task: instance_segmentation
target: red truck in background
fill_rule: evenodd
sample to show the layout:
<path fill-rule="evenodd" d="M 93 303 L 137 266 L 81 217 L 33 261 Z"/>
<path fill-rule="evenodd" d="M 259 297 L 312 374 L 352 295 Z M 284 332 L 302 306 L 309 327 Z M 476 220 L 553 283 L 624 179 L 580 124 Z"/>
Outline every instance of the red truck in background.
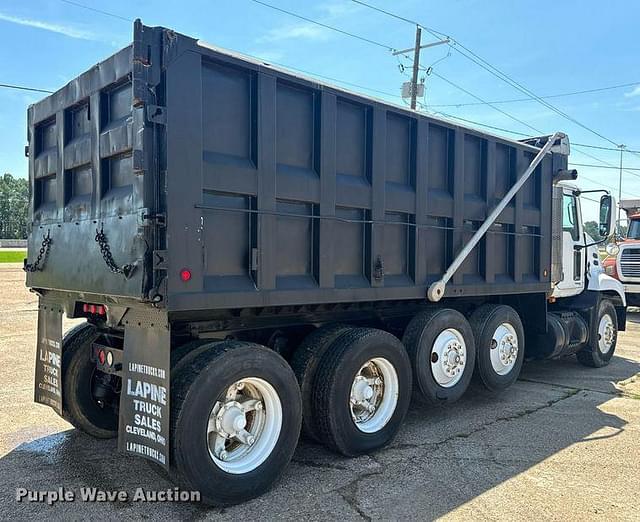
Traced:
<path fill-rule="evenodd" d="M 640 199 L 620 200 L 620 207 L 625 211 L 628 222 L 628 228 L 626 236 L 617 242 L 616 247 L 611 248 L 611 244 L 607 249 L 610 255 L 602 262 L 606 273 L 623 283 L 626 296 L 627 304 L 631 306 L 640 306 Z"/>

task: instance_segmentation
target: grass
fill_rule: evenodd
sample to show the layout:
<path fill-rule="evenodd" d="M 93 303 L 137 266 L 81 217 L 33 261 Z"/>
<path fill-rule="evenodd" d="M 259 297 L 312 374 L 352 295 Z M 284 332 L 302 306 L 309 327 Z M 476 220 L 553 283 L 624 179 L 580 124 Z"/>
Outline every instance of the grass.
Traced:
<path fill-rule="evenodd" d="M 21 263 L 27 254 L 26 250 L 0 250 L 0 263 Z"/>

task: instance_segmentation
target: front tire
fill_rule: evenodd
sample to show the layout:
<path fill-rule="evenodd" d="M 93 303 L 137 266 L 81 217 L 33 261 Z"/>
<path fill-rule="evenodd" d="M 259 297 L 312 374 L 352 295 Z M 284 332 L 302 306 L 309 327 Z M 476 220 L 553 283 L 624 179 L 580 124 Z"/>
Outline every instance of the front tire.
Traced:
<path fill-rule="evenodd" d="M 75 327 L 63 337 L 62 346 L 62 382 L 63 418 L 76 428 L 94 437 L 106 439 L 116 437 L 118 433 L 118 404 L 119 394 L 117 389 L 120 383 L 120 378 L 97 371 L 95 362 L 91 358 L 91 346 L 98 336 L 95 326 L 85 323 Z M 94 390 L 97 385 L 106 386 L 113 389 L 111 401 L 103 400 L 97 400 L 94 395 Z M 98 380 L 104 381 L 99 384 Z"/>
<path fill-rule="evenodd" d="M 179 484 L 192 490 L 200 490 L 204 503 L 220 506 L 236 504 L 264 494 L 279 479 L 290 460 L 297 445 L 301 423 L 301 402 L 299 389 L 294 374 L 281 356 L 266 347 L 246 342 L 226 341 L 211 344 L 190 360 L 172 377 L 171 426 L 172 458 L 170 475 Z"/>
<path fill-rule="evenodd" d="M 599 302 L 597 317 L 591 328 L 587 345 L 576 354 L 578 361 L 582 364 L 589 367 L 598 368 L 608 365 L 614 354 L 616 346 L 618 333 L 618 326 L 615 308 L 609 300 L 604 299 Z"/>
<path fill-rule="evenodd" d="M 513 384 L 517 379 L 520 373 L 524 359 L 524 329 L 519 316 L 511 306 L 487 304 L 480 307 L 471 315 L 470 320 L 476 343 L 476 374 L 485 387 L 491 391 L 501 391 Z"/>

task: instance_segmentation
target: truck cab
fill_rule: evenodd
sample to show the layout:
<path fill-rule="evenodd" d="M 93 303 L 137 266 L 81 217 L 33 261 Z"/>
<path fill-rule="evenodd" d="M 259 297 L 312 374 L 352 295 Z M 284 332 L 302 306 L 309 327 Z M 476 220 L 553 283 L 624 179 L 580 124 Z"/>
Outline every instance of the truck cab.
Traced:
<path fill-rule="evenodd" d="M 622 298 L 623 289 L 618 283 L 605 269 L 599 258 L 598 247 L 605 240 L 597 241 L 588 235 L 585 230 L 580 197 L 584 192 L 574 183 L 564 181 L 557 184 L 554 195 L 555 215 L 561 216 L 562 224 L 562 247 L 557 249 L 561 254 L 561 261 L 562 269 L 561 274 L 557 275 L 552 297 L 556 299 L 580 295 L 584 290 L 610 291 Z M 615 199 L 606 193 L 600 198 L 600 218 L 599 227 L 601 231 L 614 230 L 615 224 Z"/>
<path fill-rule="evenodd" d="M 606 273 L 623 283 L 627 301 L 630 306 L 640 306 L 640 200 L 622 200 L 619 205 L 626 213 L 628 226 L 626 235 L 616 243 L 608 245 L 608 251 L 609 255 L 603 262 Z"/>

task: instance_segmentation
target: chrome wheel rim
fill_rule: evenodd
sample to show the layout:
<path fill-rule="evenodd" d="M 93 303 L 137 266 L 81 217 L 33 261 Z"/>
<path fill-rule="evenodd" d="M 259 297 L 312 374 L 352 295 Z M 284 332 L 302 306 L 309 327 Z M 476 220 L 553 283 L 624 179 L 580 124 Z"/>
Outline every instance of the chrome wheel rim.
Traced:
<path fill-rule="evenodd" d="M 397 406 L 399 390 L 399 379 L 393 364 L 383 357 L 377 357 L 366 362 L 359 370 L 355 376 L 352 383 L 349 402 L 352 419 L 357 428 L 364 433 L 373 433 L 379 431 L 389 422 Z"/>
<path fill-rule="evenodd" d="M 207 441 L 210 457 L 219 468 L 226 472 L 234 474 L 244 474 L 252 471 L 262 464 L 272 452 L 278 440 L 282 426 L 283 418 L 281 401 L 274 387 L 265 380 L 254 377 L 238 380 L 227 389 L 224 399 L 216 402 L 210 413 L 207 428 Z"/>
<path fill-rule="evenodd" d="M 450 328 L 443 331 L 438 335 L 433 344 L 430 356 L 430 361 L 432 374 L 437 384 L 445 388 L 450 388 L 457 384 L 463 376 L 467 360 L 467 355 L 466 344 L 463 335 L 456 329 Z"/>
<path fill-rule="evenodd" d="M 615 329 L 613 320 L 609 314 L 604 314 L 600 320 L 598 328 L 598 345 L 601 353 L 606 354 L 610 351 L 613 345 L 615 337 Z"/>
<path fill-rule="evenodd" d="M 490 359 L 493 370 L 499 375 L 503 376 L 509 373 L 514 367 L 517 361 L 519 349 L 518 342 L 518 337 L 514 327 L 509 323 L 506 322 L 499 325 L 495 331 L 492 338 L 490 350 Z"/>

